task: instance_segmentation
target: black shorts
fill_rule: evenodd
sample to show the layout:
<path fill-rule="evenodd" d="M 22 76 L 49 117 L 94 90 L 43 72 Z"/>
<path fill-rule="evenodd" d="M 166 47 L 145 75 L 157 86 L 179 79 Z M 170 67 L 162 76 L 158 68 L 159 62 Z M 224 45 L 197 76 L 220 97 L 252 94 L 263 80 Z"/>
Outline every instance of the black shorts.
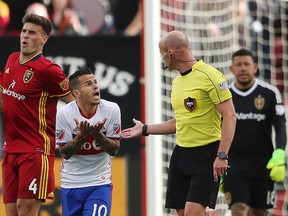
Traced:
<path fill-rule="evenodd" d="M 166 202 L 165 207 L 175 209 L 184 209 L 186 201 L 202 204 L 203 206 L 207 206 L 211 208 L 215 208 L 216 201 L 219 187 L 219 182 L 214 182 L 213 171 L 213 164 L 215 160 L 217 153 L 219 145 L 219 141 L 212 143 L 205 146 L 189 148 L 185 148 L 177 146 L 174 148 L 170 163 L 168 177 L 168 181 L 166 197 Z"/>
<path fill-rule="evenodd" d="M 224 177 L 224 188 L 225 196 L 229 205 L 230 206 L 238 202 L 243 202 L 253 208 L 262 209 L 266 209 L 273 208 L 275 202 L 275 198 L 276 194 L 273 190 L 274 188 L 274 183 L 269 177 L 265 178 L 246 177 L 246 175 L 242 175 L 238 173 L 229 173 L 228 171 L 228 175 Z M 233 169 L 233 166 L 230 168 Z"/>

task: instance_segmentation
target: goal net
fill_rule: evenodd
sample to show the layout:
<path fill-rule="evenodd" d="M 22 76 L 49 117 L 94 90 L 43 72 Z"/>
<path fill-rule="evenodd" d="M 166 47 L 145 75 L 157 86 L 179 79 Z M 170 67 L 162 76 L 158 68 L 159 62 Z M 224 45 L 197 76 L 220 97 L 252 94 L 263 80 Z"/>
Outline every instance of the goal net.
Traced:
<path fill-rule="evenodd" d="M 160 11 L 161 35 L 172 30 L 180 30 L 186 33 L 191 43 L 192 54 L 198 59 L 202 59 L 207 63 L 211 64 L 224 73 L 229 82 L 234 81 L 229 69 L 231 62 L 232 53 L 242 47 L 252 50 L 257 59 L 259 66 L 258 76 L 277 86 L 282 93 L 284 98 L 287 97 L 287 62 L 288 58 L 287 45 L 287 27 L 288 1 L 260 0 L 248 1 L 244 0 L 161 0 Z M 171 86 L 172 81 L 176 74 L 172 72 L 161 71 L 162 109 L 162 120 L 167 120 L 173 118 L 173 113 L 170 100 Z M 168 167 L 172 151 L 175 145 L 175 135 L 162 136 L 162 179 L 163 188 L 162 193 L 163 204 L 165 201 L 165 195 L 166 191 Z M 218 194 L 217 215 L 223 216 L 228 214 L 227 207 L 222 194 Z M 175 215 L 174 211 L 163 207 L 163 215 Z"/>

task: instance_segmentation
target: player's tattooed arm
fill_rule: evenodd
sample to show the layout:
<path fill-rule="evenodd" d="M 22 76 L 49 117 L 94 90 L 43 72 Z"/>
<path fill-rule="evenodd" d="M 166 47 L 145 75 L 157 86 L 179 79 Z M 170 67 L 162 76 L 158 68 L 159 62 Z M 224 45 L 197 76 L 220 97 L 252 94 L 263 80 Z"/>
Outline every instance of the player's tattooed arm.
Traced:
<path fill-rule="evenodd" d="M 115 156 L 117 153 L 119 149 L 120 145 L 120 141 L 118 140 L 111 139 L 105 136 L 102 132 L 102 130 L 103 126 L 107 119 L 102 120 L 104 121 L 100 121 L 96 124 L 90 127 L 90 132 L 94 138 L 97 143 L 98 144 L 102 147 L 101 148 L 111 156 Z"/>
<path fill-rule="evenodd" d="M 94 136 L 94 138 L 96 141 L 101 147 L 101 148 L 111 156 L 115 156 L 117 153 L 119 149 L 120 145 L 120 141 L 118 140 L 111 139 L 106 137 L 101 131 L 98 135 Z"/>
<path fill-rule="evenodd" d="M 79 130 L 76 136 L 72 140 L 68 142 L 64 145 L 63 146 L 59 146 L 61 155 L 66 159 L 68 159 L 72 157 L 81 147 L 84 142 L 85 142 L 90 131 L 90 124 L 86 121 L 78 123 L 77 119 L 76 121 L 75 119 L 78 128 Z"/>

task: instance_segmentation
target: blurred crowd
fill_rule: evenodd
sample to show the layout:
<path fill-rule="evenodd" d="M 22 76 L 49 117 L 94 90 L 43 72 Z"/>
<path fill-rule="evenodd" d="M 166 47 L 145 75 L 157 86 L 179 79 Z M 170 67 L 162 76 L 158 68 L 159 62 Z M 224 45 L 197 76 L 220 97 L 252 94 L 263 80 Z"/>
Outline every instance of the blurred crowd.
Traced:
<path fill-rule="evenodd" d="M 99 34 L 116 34 L 129 36 L 133 36 L 139 34 L 142 28 L 142 17 L 140 0 L 86 0 L 85 3 L 80 0 L 12 0 L 0 0 L 0 36 L 18 36 L 22 27 L 22 18 L 27 13 L 33 13 L 50 18 L 53 24 L 52 36 L 87 36 Z"/>

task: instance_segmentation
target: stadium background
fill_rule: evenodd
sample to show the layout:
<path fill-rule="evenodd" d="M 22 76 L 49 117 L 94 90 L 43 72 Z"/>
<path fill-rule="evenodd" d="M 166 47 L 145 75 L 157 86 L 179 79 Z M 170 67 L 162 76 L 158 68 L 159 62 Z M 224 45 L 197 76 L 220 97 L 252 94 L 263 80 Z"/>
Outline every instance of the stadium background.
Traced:
<path fill-rule="evenodd" d="M 127 37 L 105 35 L 98 35 L 82 38 L 75 37 L 57 38 L 51 38 L 44 50 L 44 54 L 63 67 L 64 71 L 69 74 L 81 66 L 88 65 L 94 71 L 102 89 L 102 97 L 116 101 L 121 106 L 123 128 L 131 126 L 133 117 L 140 119 L 148 123 L 157 122 L 171 118 L 173 114 L 170 103 L 171 82 L 176 73 L 164 72 L 161 67 L 161 57 L 159 53 L 158 44 L 159 39 L 163 33 L 173 30 L 181 30 L 188 34 L 194 55 L 213 65 L 224 73 L 230 83 L 234 77 L 228 72 L 232 53 L 241 47 L 245 47 L 252 50 L 257 57 L 259 68 L 259 77 L 268 81 L 277 86 L 283 94 L 283 97 L 287 105 L 287 67 L 288 63 L 287 46 L 287 20 L 288 2 L 284 0 L 260 0 L 254 1 L 249 5 L 243 0 L 163 0 L 159 1 L 151 0 L 143 0 L 143 30 L 141 36 Z M 115 186 L 112 215 L 132 215 L 167 216 L 174 215 L 174 212 L 163 207 L 167 177 L 167 170 L 172 150 L 175 144 L 175 138 L 172 134 L 168 136 L 150 136 L 146 139 L 124 140 L 122 142 L 120 153 L 115 162 L 113 179 Z M 0 68 L 3 68 L 8 54 L 19 49 L 18 38 L 2 37 L 0 41 Z M 226 206 L 220 195 L 217 215 L 227 215 Z M 288 195 L 284 194 L 285 204 L 281 213 L 271 213 L 271 215 L 288 215 L 287 207 Z M 43 206 L 43 216 L 48 208 Z M 286 190 L 288 182 L 286 178 L 285 182 Z M 55 209 L 55 204 L 49 206 Z M 117 187 L 123 189 L 118 192 Z M 253 2 L 257 2 L 256 6 Z"/>

